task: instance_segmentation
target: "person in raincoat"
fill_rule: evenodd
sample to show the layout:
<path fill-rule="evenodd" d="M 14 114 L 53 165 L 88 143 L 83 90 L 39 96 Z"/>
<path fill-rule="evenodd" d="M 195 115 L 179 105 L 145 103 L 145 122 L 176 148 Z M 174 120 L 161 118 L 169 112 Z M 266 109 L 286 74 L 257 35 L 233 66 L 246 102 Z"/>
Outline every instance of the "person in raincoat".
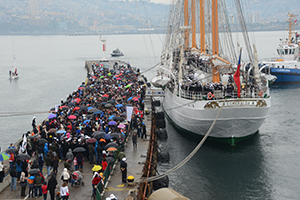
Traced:
<path fill-rule="evenodd" d="M 21 197 L 27 196 L 25 195 L 27 183 L 27 179 L 24 172 L 21 172 L 20 180 L 21 192 Z"/>
<path fill-rule="evenodd" d="M 67 154 L 66 155 L 66 163 L 67 161 L 70 165 L 72 170 L 72 164 L 74 157 L 73 152 L 72 154 L 72 149 L 69 149 Z"/>
<path fill-rule="evenodd" d="M 69 182 L 70 176 L 70 175 L 67 168 L 64 168 L 64 169 L 61 175 L 61 180 L 62 180 L 67 183 Z"/>

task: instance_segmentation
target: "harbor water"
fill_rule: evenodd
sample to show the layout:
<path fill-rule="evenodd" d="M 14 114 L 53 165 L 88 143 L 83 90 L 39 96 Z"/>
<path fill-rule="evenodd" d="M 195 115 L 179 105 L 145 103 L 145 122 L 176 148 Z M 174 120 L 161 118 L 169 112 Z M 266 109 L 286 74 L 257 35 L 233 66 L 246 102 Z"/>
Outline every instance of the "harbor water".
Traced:
<path fill-rule="evenodd" d="M 234 149 L 227 145 L 208 141 L 185 166 L 169 176 L 170 182 L 170 187 L 191 199 L 220 199 L 224 200 L 241 199 L 300 199 L 300 172 L 299 168 L 300 164 L 298 141 L 300 141 L 300 123 L 298 111 L 298 95 L 300 91 L 300 85 L 289 85 L 277 86 L 271 86 L 272 105 L 269 116 L 256 135 L 249 140 L 238 144 Z M 0 118 L 0 147 L 4 150 L 13 142 L 21 138 L 22 134 L 32 129 L 31 124 L 32 117 L 36 116 L 38 124 L 48 116 L 48 111 L 77 88 L 86 77 L 86 71 L 84 67 L 84 60 L 100 59 L 103 57 L 102 46 L 98 36 L 0 36 L 1 45 L 0 54 L 1 113 Z M 107 37 L 106 57 L 110 58 L 110 52 L 118 47 L 125 55 L 119 58 L 144 71 L 158 63 L 163 44 L 163 35 L 112 35 Z M 168 140 L 160 143 L 163 151 L 169 151 L 171 162 L 160 164 L 158 168 L 159 174 L 167 171 L 184 159 L 198 143 L 201 139 L 192 139 L 177 130 L 167 122 Z M 259 58 L 260 59 L 274 56 L 279 37 L 285 37 L 283 30 L 276 32 L 254 32 Z M 19 79 L 9 80 L 8 72 L 12 65 L 15 65 L 19 72 Z M 145 74 L 149 81 L 156 71 L 151 70 Z M 15 62 L 12 58 L 15 54 Z"/>

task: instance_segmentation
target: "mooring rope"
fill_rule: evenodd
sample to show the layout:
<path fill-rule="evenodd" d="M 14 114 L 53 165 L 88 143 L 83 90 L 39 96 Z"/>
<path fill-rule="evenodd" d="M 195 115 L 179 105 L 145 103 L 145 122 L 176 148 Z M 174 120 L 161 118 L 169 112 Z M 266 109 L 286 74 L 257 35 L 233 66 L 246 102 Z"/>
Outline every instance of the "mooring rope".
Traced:
<path fill-rule="evenodd" d="M 199 143 L 191 153 L 182 161 L 174 167 L 163 174 L 158 175 L 153 177 L 145 177 L 140 179 L 136 181 L 136 183 L 145 182 L 149 182 L 153 181 L 158 180 L 168 175 L 169 174 L 174 172 L 180 168 L 188 162 L 197 152 L 201 147 L 206 140 L 213 128 L 223 108 L 224 104 L 225 103 L 223 103 L 214 121 L 210 127 L 210 128 L 208 131 Z"/>

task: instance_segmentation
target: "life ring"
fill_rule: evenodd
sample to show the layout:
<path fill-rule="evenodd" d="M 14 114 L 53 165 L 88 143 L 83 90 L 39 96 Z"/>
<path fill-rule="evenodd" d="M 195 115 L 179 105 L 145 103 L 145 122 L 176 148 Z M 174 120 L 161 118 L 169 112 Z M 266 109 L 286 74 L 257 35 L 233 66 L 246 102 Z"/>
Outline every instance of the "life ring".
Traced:
<path fill-rule="evenodd" d="M 261 90 L 260 89 L 259 96 L 263 97 L 263 91 Z"/>
<path fill-rule="evenodd" d="M 212 97 L 215 97 L 210 91 L 207 95 L 207 98 L 210 100 L 214 98 Z"/>

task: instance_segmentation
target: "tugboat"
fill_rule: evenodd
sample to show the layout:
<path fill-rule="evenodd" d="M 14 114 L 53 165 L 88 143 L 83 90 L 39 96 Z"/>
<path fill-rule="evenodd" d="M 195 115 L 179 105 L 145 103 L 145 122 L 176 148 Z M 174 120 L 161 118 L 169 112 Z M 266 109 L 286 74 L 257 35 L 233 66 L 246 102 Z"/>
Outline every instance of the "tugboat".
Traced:
<path fill-rule="evenodd" d="M 120 51 L 118 47 L 117 49 L 112 51 L 111 56 L 114 57 L 124 56 L 123 52 Z"/>
<path fill-rule="evenodd" d="M 270 71 L 270 75 L 275 75 L 277 78 L 273 84 L 283 84 L 300 83 L 300 34 L 292 30 L 294 25 L 295 26 L 297 21 L 295 17 L 299 16 L 292 13 L 287 14 L 289 17 L 287 22 L 289 23 L 288 36 L 285 40 L 280 39 L 280 43 L 277 49 L 278 57 L 275 59 L 271 59 L 267 61 L 262 61 L 260 70 L 265 70 Z"/>

